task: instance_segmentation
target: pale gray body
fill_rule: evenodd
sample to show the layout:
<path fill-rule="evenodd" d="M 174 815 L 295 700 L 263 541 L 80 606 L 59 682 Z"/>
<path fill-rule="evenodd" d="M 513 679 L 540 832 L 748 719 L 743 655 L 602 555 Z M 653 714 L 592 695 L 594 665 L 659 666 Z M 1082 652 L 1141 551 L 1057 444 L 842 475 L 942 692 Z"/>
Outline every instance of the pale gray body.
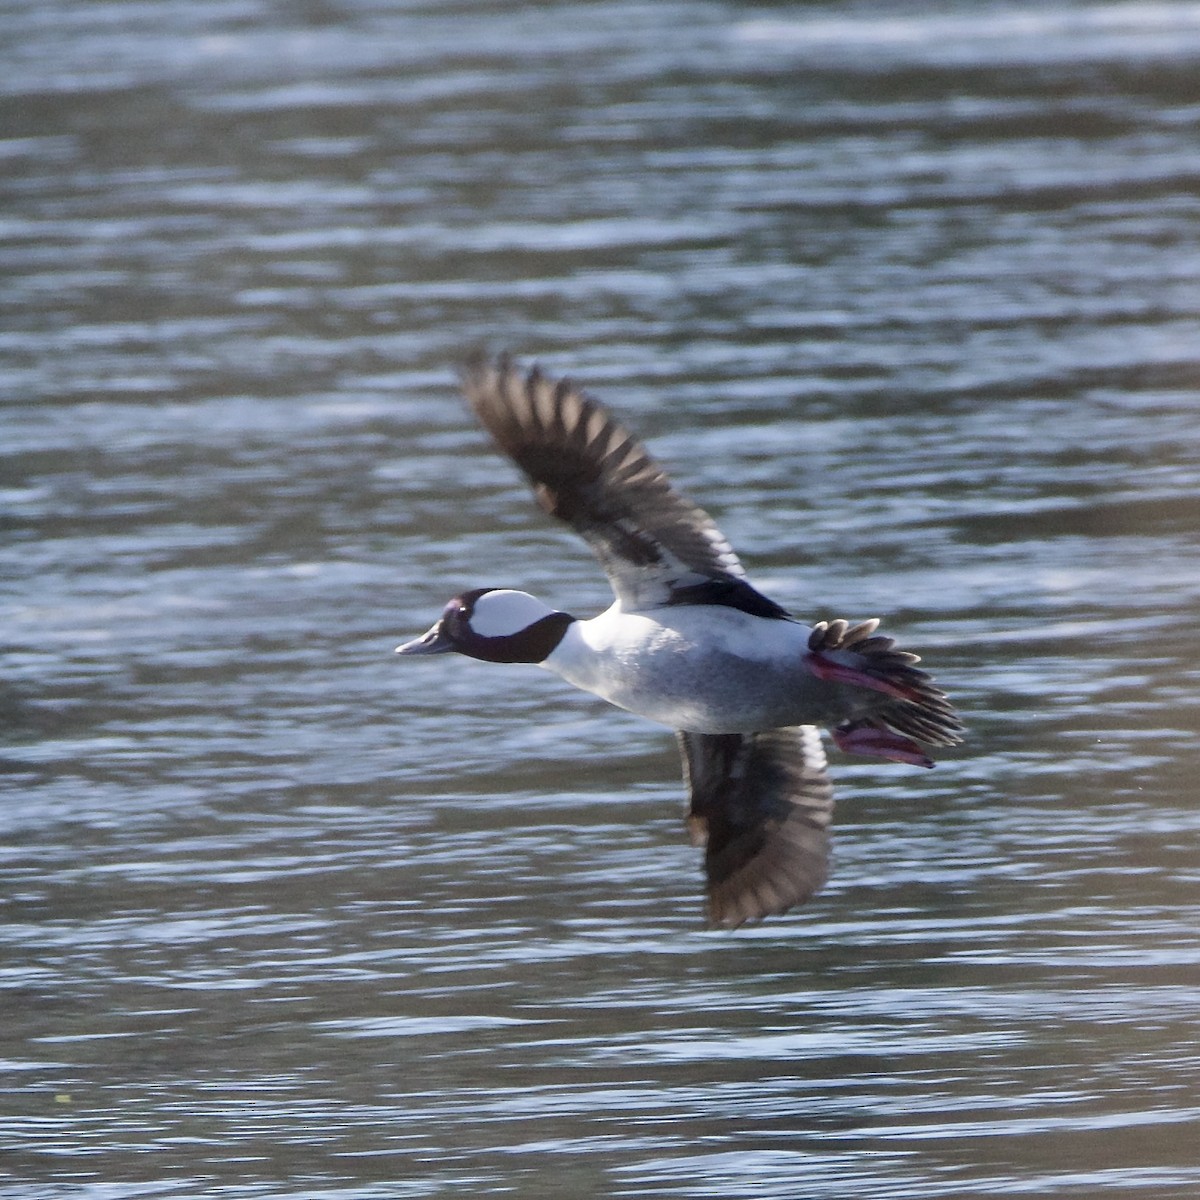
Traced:
<path fill-rule="evenodd" d="M 570 624 L 557 648 L 540 665 L 580 688 L 595 694 L 621 708 L 673 728 L 694 733 L 719 734 L 749 733 L 778 727 L 826 723 L 846 717 L 849 690 L 818 680 L 804 667 L 810 628 L 788 620 L 765 620 L 731 608 L 688 606 L 663 607 L 635 613 L 624 612 L 619 602 L 595 618 Z"/>

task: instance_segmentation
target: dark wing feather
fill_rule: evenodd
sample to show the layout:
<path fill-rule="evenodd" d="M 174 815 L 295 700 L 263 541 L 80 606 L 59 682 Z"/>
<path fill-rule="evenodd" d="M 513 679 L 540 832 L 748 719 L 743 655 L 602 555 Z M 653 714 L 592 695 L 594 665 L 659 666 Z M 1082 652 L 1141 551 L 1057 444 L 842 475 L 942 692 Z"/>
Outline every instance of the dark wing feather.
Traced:
<path fill-rule="evenodd" d="M 494 362 L 479 357 L 464 371 L 463 392 L 481 423 L 531 481 L 539 504 L 547 513 L 570 524 L 592 547 L 625 609 L 636 610 L 671 603 L 727 603 L 782 617 L 783 611 L 746 584 L 739 559 L 706 512 L 674 489 L 664 472 L 636 439 L 599 404 L 566 380 L 554 382 L 535 367 L 526 375 L 505 356 Z"/>
<path fill-rule="evenodd" d="M 825 754 L 816 727 L 802 726 L 745 734 L 707 734 L 679 733 L 685 780 L 691 790 L 690 824 L 695 838 L 705 841 L 709 922 L 730 928 L 783 911 L 808 899 L 822 887 L 828 874 L 833 791 L 825 770 Z"/>

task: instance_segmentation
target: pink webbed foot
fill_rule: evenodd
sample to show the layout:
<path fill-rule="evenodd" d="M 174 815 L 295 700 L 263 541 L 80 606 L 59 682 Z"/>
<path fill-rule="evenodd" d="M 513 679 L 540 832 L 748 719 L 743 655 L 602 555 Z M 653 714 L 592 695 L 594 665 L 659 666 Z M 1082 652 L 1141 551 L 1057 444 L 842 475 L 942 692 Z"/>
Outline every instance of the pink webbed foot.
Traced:
<path fill-rule="evenodd" d="M 805 657 L 805 664 L 816 677 L 824 681 L 851 685 L 879 692 L 900 699 L 912 701 L 920 700 L 917 690 L 836 661 L 819 651 L 810 651 Z"/>
<path fill-rule="evenodd" d="M 855 755 L 881 758 L 929 768 L 935 764 L 916 742 L 890 731 L 868 723 L 850 723 L 835 728 L 831 731 L 834 741 L 843 752 Z"/>

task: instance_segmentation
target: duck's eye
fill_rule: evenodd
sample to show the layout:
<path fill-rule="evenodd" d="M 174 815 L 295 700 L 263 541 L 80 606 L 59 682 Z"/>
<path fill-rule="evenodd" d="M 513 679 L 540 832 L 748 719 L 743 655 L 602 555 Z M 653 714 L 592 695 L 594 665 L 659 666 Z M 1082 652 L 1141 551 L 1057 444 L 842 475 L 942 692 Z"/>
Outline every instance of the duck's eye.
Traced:
<path fill-rule="evenodd" d="M 470 613 L 467 605 L 460 601 L 456 600 L 448 603 L 443 611 L 442 621 L 451 634 L 460 633 L 464 630 L 470 630 Z"/>

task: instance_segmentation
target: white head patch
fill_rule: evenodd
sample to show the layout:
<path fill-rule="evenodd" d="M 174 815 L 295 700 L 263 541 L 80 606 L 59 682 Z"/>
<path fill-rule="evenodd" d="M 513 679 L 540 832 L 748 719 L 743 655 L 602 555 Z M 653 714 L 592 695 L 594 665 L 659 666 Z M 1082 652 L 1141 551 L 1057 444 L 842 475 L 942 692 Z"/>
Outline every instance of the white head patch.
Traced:
<path fill-rule="evenodd" d="M 550 615 L 553 611 L 533 596 L 521 591 L 502 589 L 486 592 L 475 602 L 469 623 L 473 632 L 484 637 L 509 636 L 520 632 L 544 617 Z"/>

